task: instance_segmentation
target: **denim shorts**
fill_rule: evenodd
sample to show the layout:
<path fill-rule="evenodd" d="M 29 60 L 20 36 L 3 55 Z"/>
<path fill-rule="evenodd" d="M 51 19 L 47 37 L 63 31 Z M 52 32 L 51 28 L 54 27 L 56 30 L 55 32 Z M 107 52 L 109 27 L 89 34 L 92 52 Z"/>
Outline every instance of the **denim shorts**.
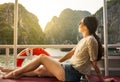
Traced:
<path fill-rule="evenodd" d="M 65 71 L 65 82 L 71 82 L 69 81 L 76 82 L 80 82 L 81 75 L 82 77 L 83 75 L 81 72 L 80 74 L 78 70 L 77 72 L 77 70 L 73 68 L 71 64 L 62 64 L 62 66 Z"/>

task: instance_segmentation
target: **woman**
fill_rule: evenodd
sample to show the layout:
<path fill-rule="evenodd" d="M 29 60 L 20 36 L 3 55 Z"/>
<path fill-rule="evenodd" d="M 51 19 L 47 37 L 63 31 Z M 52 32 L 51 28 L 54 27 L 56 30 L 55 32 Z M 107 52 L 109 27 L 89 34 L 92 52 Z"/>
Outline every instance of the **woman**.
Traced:
<path fill-rule="evenodd" d="M 58 62 L 53 60 L 52 58 L 43 54 L 40 55 L 35 59 L 28 64 L 24 66 L 12 71 L 8 73 L 8 74 L 3 75 L 2 79 L 3 78 L 17 78 L 21 76 L 33 76 L 37 75 L 42 76 L 55 76 L 58 80 L 63 81 L 80 81 L 80 77 L 83 75 L 87 75 L 90 74 L 91 67 L 93 66 L 98 76 L 100 81 L 103 82 L 111 82 L 109 81 L 114 80 L 113 78 L 105 79 L 104 80 L 98 66 L 97 65 L 97 61 L 101 59 L 102 55 L 102 46 L 97 35 L 96 36 L 96 32 L 95 34 L 98 24 L 97 20 L 96 18 L 92 16 L 88 16 L 88 17 L 83 18 L 79 24 L 79 32 L 81 32 L 83 36 L 83 37 L 78 43 L 75 48 L 74 48 L 64 56 L 61 58 L 60 58 Z M 69 64 L 67 64 L 61 63 L 68 59 L 70 59 L 69 62 L 70 60 Z M 43 67 L 38 67 L 41 65 L 43 65 Z"/>

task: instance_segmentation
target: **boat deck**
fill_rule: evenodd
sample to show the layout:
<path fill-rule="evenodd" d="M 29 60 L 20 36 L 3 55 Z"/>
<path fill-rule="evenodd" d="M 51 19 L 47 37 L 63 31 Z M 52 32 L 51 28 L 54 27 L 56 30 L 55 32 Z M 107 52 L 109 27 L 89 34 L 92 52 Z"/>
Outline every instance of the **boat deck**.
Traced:
<path fill-rule="evenodd" d="M 89 81 L 87 82 L 100 82 L 97 76 L 93 75 L 90 75 L 89 77 Z M 114 78 L 118 81 L 116 82 L 120 82 L 120 76 L 104 76 L 104 78 Z M 112 81 L 110 82 L 115 82 L 113 81 Z M 84 82 L 84 81 L 83 80 L 83 82 Z"/>
<path fill-rule="evenodd" d="M 59 81 L 55 78 L 51 77 L 53 78 L 46 77 L 48 78 L 44 78 L 32 77 L 24 77 L 20 79 L 0 79 L 0 82 L 61 82 Z"/>
<path fill-rule="evenodd" d="M 53 77 L 43 77 L 45 78 L 41 77 L 43 78 L 33 77 L 24 77 L 20 79 L 0 79 L 0 82 L 60 82 L 60 81 Z M 96 77 L 98 76 L 91 75 L 89 78 L 89 82 L 99 82 L 98 78 Z M 120 76 L 112 76 L 118 81 L 116 82 L 120 82 Z M 85 80 L 81 81 L 79 82 L 88 82 Z M 107 78 L 109 77 L 105 77 L 103 78 Z M 110 77 L 112 77 L 111 75 Z"/>

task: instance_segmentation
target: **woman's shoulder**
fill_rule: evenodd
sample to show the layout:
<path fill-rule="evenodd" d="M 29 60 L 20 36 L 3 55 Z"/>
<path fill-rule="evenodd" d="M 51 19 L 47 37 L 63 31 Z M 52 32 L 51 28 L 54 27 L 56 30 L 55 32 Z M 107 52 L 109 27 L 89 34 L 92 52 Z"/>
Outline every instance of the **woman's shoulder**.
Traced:
<path fill-rule="evenodd" d="M 90 42 L 97 43 L 97 41 L 93 35 L 91 35 L 87 37 L 89 43 Z"/>
<path fill-rule="evenodd" d="M 89 40 L 94 40 L 96 38 L 92 35 L 91 35 L 86 38 Z"/>

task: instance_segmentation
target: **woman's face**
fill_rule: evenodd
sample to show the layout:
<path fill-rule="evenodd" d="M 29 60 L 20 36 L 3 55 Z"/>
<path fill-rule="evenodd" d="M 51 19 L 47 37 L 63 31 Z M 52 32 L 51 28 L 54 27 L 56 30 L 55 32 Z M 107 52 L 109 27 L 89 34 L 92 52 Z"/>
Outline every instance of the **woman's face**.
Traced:
<path fill-rule="evenodd" d="M 84 29 L 85 26 L 83 22 L 84 19 L 82 19 L 79 24 L 79 29 L 78 27 L 79 32 L 84 32 L 85 28 Z"/>

